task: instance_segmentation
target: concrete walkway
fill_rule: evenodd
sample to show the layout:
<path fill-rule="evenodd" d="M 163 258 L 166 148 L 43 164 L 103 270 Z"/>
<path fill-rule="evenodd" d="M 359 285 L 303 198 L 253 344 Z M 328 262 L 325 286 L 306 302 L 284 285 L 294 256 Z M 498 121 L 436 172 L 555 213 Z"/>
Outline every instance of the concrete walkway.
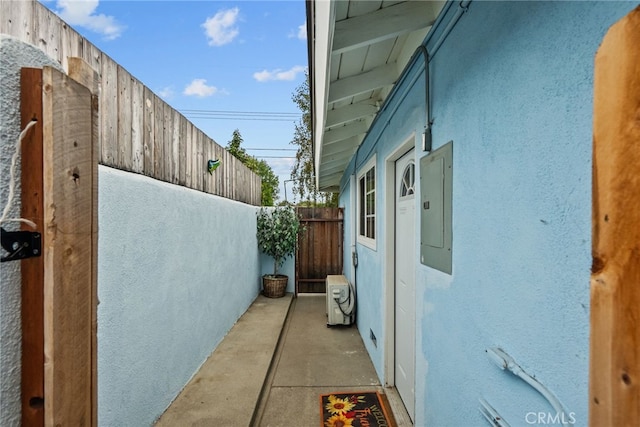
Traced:
<path fill-rule="evenodd" d="M 355 326 L 326 327 L 325 294 L 319 295 L 304 295 L 294 298 L 290 295 L 277 299 L 258 297 L 155 425 L 161 427 L 185 426 L 260 427 L 277 427 L 290 425 L 307 426 L 321 426 L 319 395 L 333 392 L 377 390 L 386 394 L 398 425 L 402 427 L 412 425 L 395 390 L 382 387 Z"/>

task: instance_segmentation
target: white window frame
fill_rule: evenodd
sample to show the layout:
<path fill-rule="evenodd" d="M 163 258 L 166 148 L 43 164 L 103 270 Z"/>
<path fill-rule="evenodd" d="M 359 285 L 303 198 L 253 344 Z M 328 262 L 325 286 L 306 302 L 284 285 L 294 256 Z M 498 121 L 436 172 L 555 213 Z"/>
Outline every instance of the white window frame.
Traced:
<path fill-rule="evenodd" d="M 376 250 L 376 236 L 378 235 L 377 204 L 377 198 L 376 194 L 378 190 L 376 156 L 375 154 L 360 170 L 357 176 L 356 189 L 357 187 L 357 195 L 356 199 L 357 207 L 357 242 L 373 250 Z M 369 194 L 373 194 L 373 213 L 369 213 L 365 212 L 364 215 L 373 218 L 373 238 L 361 234 L 361 229 L 363 197 L 361 187 L 361 181 L 373 168 L 373 180 L 374 186 L 372 191 L 368 192 Z M 365 189 L 366 187 L 366 180 L 365 182 Z M 367 226 L 365 221 L 365 227 Z"/>

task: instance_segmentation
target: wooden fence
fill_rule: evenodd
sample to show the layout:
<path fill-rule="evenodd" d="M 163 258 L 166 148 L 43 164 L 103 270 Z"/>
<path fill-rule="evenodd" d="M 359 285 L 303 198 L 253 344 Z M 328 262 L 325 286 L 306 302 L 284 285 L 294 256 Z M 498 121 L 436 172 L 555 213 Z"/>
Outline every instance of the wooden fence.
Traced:
<path fill-rule="evenodd" d="M 143 174 L 157 179 L 254 205 L 261 205 L 261 181 L 259 177 L 160 98 L 127 71 L 70 27 L 55 14 L 35 0 L 22 1 L 2 0 L 0 4 L 0 34 L 7 34 L 37 47 L 62 66 L 68 74 L 71 62 L 82 60 L 98 73 L 100 84 L 99 109 L 99 151 L 101 164 L 131 172 Z M 207 171 L 208 159 L 221 159 L 221 165 L 211 176 Z"/>
<path fill-rule="evenodd" d="M 343 208 L 300 208 L 297 211 L 301 218 L 301 222 L 305 228 L 299 239 L 299 244 L 296 255 L 296 293 L 322 293 L 326 291 L 326 279 L 327 275 L 343 274 Z"/>

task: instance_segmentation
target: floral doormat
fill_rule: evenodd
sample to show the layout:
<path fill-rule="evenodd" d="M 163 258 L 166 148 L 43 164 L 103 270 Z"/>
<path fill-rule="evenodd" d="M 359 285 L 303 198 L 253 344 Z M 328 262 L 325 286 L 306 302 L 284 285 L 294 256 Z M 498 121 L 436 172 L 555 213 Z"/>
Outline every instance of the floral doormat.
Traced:
<path fill-rule="evenodd" d="M 372 392 L 334 393 L 321 395 L 320 397 L 322 420 L 322 427 L 395 427 L 396 423 L 391 412 L 388 408 L 388 402 L 385 395 L 374 391 Z"/>

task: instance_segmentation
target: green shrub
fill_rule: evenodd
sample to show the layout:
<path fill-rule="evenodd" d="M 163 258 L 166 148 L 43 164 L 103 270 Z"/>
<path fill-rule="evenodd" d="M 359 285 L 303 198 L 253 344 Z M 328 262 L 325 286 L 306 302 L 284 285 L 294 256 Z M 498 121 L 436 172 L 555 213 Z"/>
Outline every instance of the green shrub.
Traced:
<path fill-rule="evenodd" d="M 278 275 L 278 270 L 287 258 L 295 253 L 297 242 L 298 233 L 301 229 L 300 221 L 293 207 L 289 206 L 284 206 L 271 209 L 260 208 L 257 218 L 257 237 L 259 249 L 267 255 L 271 256 L 274 260 L 274 275 Z"/>

